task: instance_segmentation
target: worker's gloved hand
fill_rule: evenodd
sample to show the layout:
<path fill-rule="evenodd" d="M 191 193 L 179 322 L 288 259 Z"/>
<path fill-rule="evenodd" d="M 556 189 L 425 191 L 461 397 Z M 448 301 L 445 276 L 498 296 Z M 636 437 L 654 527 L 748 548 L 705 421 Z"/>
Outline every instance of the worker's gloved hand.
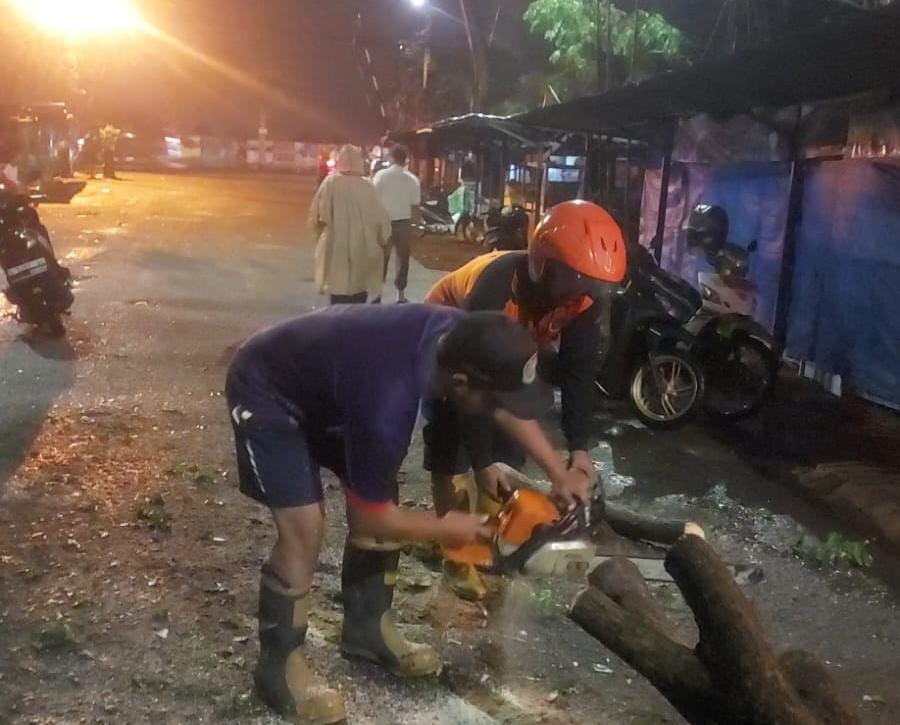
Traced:
<path fill-rule="evenodd" d="M 511 488 L 504 472 L 495 463 L 485 468 L 479 469 L 474 472 L 476 482 L 480 490 L 485 492 L 493 499 L 501 502 L 506 500 L 509 496 L 511 492 Z"/>
<path fill-rule="evenodd" d="M 439 522 L 436 540 L 447 548 L 456 548 L 490 540 L 494 532 L 493 528 L 488 525 L 489 515 L 475 515 L 454 511 L 450 511 L 438 520 Z"/>
<path fill-rule="evenodd" d="M 589 453 L 584 450 L 575 450 L 570 452 L 568 464 L 568 468 L 582 471 L 594 486 L 598 481 L 598 475 L 592 459 Z"/>
<path fill-rule="evenodd" d="M 559 479 L 552 481 L 552 496 L 567 510 L 578 502 L 587 504 L 591 498 L 595 483 L 584 471 L 577 468 L 568 468 Z"/>

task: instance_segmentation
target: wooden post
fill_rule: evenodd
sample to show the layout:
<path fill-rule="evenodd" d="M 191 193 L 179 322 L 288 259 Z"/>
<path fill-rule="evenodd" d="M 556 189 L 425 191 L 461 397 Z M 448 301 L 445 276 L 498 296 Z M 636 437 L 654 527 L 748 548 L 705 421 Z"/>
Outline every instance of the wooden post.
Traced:
<path fill-rule="evenodd" d="M 675 132 L 677 121 L 669 121 L 664 132 L 664 153 L 661 174 L 661 182 L 658 211 L 658 216 L 656 233 L 652 244 L 654 256 L 658 264 L 661 261 L 665 230 L 666 215 L 668 203 L 669 185 L 671 173 L 672 157 L 674 149 Z"/>
<path fill-rule="evenodd" d="M 787 339 L 789 315 L 792 296 L 795 258 L 796 258 L 796 241 L 801 221 L 803 196 L 803 173 L 805 169 L 802 148 L 800 148 L 799 131 L 801 120 L 801 110 L 798 106 L 794 129 L 789 141 L 791 152 L 791 170 L 787 206 L 786 223 L 784 233 L 781 267 L 775 313 L 774 337 L 779 350 L 783 350 Z"/>

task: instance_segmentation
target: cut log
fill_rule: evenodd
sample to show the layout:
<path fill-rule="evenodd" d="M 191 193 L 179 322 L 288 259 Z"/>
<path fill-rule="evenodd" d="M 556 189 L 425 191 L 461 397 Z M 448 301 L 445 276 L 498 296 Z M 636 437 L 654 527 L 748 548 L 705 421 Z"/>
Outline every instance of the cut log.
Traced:
<path fill-rule="evenodd" d="M 686 719 L 693 723 L 712 723 L 717 722 L 708 707 L 711 686 L 709 676 L 690 649 L 673 641 L 647 622 L 642 615 L 627 611 L 598 589 L 592 587 L 584 590 L 577 596 L 570 613 L 571 618 L 590 634 L 644 675 Z"/>
<path fill-rule="evenodd" d="M 860 721 L 853 713 L 852 709 L 839 694 L 833 678 L 824 665 L 810 653 L 798 650 L 784 652 L 779 658 L 779 664 L 786 677 L 801 699 L 818 721 L 824 725 L 856 725 Z"/>
<path fill-rule="evenodd" d="M 653 597 L 646 583 L 644 574 L 636 563 L 624 557 L 617 557 L 604 562 L 591 571 L 588 578 L 590 584 L 608 596 L 617 604 L 629 612 L 642 616 L 648 624 L 678 643 L 690 648 L 695 644 L 679 633 L 662 608 Z"/>
<path fill-rule="evenodd" d="M 664 560 L 660 558 L 636 557 L 628 556 L 627 558 L 636 566 L 642 578 L 646 581 L 651 581 L 669 583 L 674 581 L 671 576 L 666 570 L 664 564 Z M 599 555 L 594 557 L 591 563 L 590 572 L 606 563 L 622 557 L 621 553 L 612 556 L 606 555 Z"/>
<path fill-rule="evenodd" d="M 685 536 L 672 547 L 666 559 L 666 568 L 675 580 L 694 616 L 700 633 L 700 640 L 696 650 L 696 655 L 709 672 L 715 672 L 716 683 L 733 698 L 736 711 L 749 713 L 750 717 L 742 722 L 787 725 L 814 725 L 815 721 L 783 674 L 753 606 L 744 596 L 728 569 L 709 544 L 697 536 Z"/>
<path fill-rule="evenodd" d="M 629 561 L 615 558 L 604 563 L 589 575 L 590 586 L 577 597 L 569 614 L 574 621 L 645 676 L 689 722 L 705 725 L 716 723 L 724 725 L 855 725 L 858 721 L 852 709 L 840 700 L 834 682 L 825 668 L 808 653 L 788 653 L 777 658 L 767 641 L 758 616 L 733 579 L 733 574 L 704 539 L 690 534 L 679 539 L 666 558 L 666 566 L 691 608 L 700 633 L 700 642 L 693 651 L 670 635 L 673 627 L 663 611 L 652 602 L 639 570 Z"/>

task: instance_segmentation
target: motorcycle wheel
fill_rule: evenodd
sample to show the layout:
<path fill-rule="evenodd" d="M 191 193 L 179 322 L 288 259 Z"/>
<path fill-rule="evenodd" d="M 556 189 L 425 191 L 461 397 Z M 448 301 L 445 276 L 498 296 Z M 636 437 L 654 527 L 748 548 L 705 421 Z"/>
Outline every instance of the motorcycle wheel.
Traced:
<path fill-rule="evenodd" d="M 703 377 L 691 360 L 677 352 L 666 352 L 639 361 L 630 374 L 628 388 L 630 405 L 637 416 L 646 426 L 660 429 L 673 428 L 690 420 L 696 412 L 698 405 L 703 400 L 704 384 Z"/>
<path fill-rule="evenodd" d="M 766 403 L 772 392 L 777 377 L 778 361 L 768 346 L 759 340 L 747 337 L 730 344 L 726 354 L 718 361 L 713 369 L 706 369 L 707 387 L 703 409 L 710 418 L 720 422 L 733 422 L 752 416 Z"/>
<path fill-rule="evenodd" d="M 484 224 L 480 219 L 474 218 L 468 218 L 464 223 L 462 227 L 462 234 L 465 241 L 471 244 L 479 245 L 483 244 L 485 235 L 485 229 Z"/>

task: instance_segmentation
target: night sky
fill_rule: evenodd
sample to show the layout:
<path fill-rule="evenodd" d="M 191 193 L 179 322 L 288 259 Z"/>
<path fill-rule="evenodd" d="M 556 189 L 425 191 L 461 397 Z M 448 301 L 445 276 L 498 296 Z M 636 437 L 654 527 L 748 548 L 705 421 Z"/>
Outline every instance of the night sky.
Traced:
<path fill-rule="evenodd" d="M 188 3 L 146 0 L 147 15 L 168 35 L 229 68 L 223 72 L 158 40 L 135 49 L 135 59 L 125 70 L 118 69 L 99 104 L 114 107 L 125 122 L 177 126 L 184 132 L 206 127 L 227 133 L 249 132 L 257 127 L 260 111 L 265 108 L 273 137 L 325 140 L 376 138 L 386 130 L 372 93 L 369 78 L 360 73 L 357 54 L 352 43 L 356 13 L 364 12 L 365 40 L 382 72 L 388 72 L 400 40 L 413 34 L 423 23 L 422 15 L 411 9 L 407 0 L 267 0 L 255 4 L 240 0 L 192 0 Z M 461 31 L 448 26 L 441 42 L 465 42 Z"/>
<path fill-rule="evenodd" d="M 360 55 L 353 46 L 356 13 L 363 13 L 363 43 L 370 51 L 379 81 L 384 87 L 396 82 L 400 42 L 414 38 L 429 17 L 405 0 L 134 0 L 148 20 L 173 42 L 143 37 L 89 42 L 78 49 L 89 62 L 82 64 L 83 86 L 93 92 L 81 97 L 55 82 L 44 66 L 60 57 L 57 44 L 21 32 L 9 21 L 0 30 L 0 55 L 5 54 L 7 62 L 0 65 L 0 78 L 10 103 L 67 100 L 80 117 L 94 121 L 112 121 L 125 128 L 176 133 L 211 132 L 232 136 L 254 135 L 263 110 L 273 138 L 331 141 L 376 139 L 387 130 L 372 88 L 371 76 L 360 72 Z M 491 72 L 495 85 L 512 85 L 524 71 L 539 69 L 549 53 L 541 40 L 530 35 L 521 17 L 530 0 L 502 0 L 503 12 L 496 35 Z M 642 8 L 665 10 L 671 21 L 687 32 L 690 42 L 702 46 L 717 18 L 722 0 L 642 0 Z M 460 55 L 456 72 L 469 73 L 468 51 L 457 0 L 433 0 L 431 42 Z M 483 29 L 491 26 L 499 0 L 476 0 L 476 20 Z M 793 0 L 793 5 L 809 6 L 808 15 L 820 17 L 829 0 Z M 775 4 L 784 0 L 760 0 Z"/>

